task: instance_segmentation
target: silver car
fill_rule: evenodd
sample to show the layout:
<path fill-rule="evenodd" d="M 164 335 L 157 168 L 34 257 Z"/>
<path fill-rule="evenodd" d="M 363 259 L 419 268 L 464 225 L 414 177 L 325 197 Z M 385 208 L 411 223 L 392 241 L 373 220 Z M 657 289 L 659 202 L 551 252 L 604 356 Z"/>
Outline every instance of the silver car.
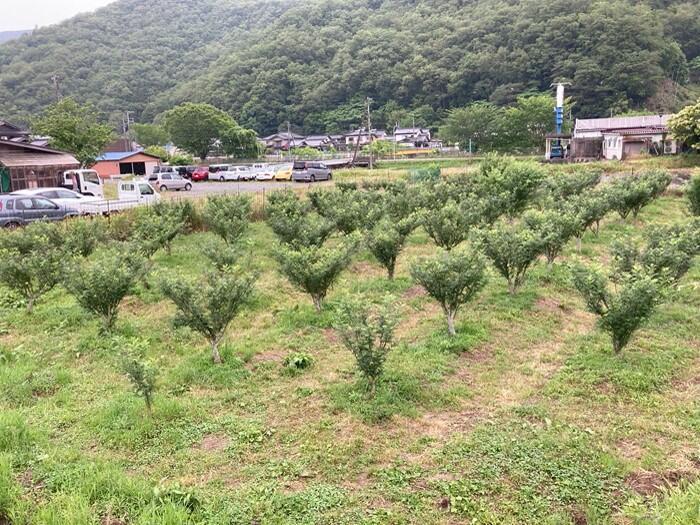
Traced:
<path fill-rule="evenodd" d="M 319 162 L 299 161 L 294 162 L 292 173 L 292 181 L 297 182 L 308 182 L 312 183 L 317 181 L 328 180 L 332 180 L 332 174 L 330 169 L 323 163 Z"/>
<path fill-rule="evenodd" d="M 161 192 L 186 190 L 184 191 L 189 191 L 193 188 L 191 182 L 177 174 L 173 173 L 153 173 L 147 179 L 157 190 Z"/>

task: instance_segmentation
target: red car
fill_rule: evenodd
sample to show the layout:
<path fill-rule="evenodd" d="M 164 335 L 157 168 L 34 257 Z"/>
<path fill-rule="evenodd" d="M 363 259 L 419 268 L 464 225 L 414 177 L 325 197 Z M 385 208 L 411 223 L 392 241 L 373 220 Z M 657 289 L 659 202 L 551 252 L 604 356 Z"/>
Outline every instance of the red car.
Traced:
<path fill-rule="evenodd" d="M 209 177 L 209 168 L 205 166 L 200 166 L 195 169 L 192 173 L 191 180 L 194 181 L 207 181 Z"/>

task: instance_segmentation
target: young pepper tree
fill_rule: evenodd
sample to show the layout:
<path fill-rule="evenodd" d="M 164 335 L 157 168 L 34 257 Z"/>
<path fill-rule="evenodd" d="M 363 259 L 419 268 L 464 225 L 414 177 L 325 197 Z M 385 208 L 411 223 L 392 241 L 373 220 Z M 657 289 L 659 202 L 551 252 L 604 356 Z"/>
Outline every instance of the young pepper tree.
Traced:
<path fill-rule="evenodd" d="M 55 224 L 39 223 L 18 230 L 3 232 L 0 238 L 0 282 L 18 293 L 25 299 L 27 312 L 31 314 L 36 301 L 55 287 L 60 280 L 64 266 L 65 252 L 61 246 L 56 246 L 59 241 L 56 237 L 57 230 Z"/>
<path fill-rule="evenodd" d="M 237 242 L 242 236 L 248 227 L 252 208 L 252 203 L 250 197 L 243 195 L 237 195 L 231 196 L 225 195 L 223 196 L 213 196 L 208 198 L 203 210 L 202 215 L 204 223 L 210 231 L 220 236 L 226 243 L 231 244 Z"/>
<path fill-rule="evenodd" d="M 448 252 L 444 251 L 432 257 L 418 260 L 411 268 L 411 274 L 415 281 L 425 288 L 429 295 L 439 302 L 447 319 L 448 331 L 450 336 L 456 335 L 455 324 L 455 317 L 461 307 L 473 299 L 478 292 L 485 286 L 487 279 L 485 270 L 486 264 L 484 259 L 478 252 L 462 248 Z"/>
<path fill-rule="evenodd" d="M 366 244 L 369 250 L 380 263 L 387 270 L 390 281 L 394 278 L 395 268 L 397 259 L 404 247 L 408 235 L 412 232 L 416 225 L 416 220 L 411 217 L 395 222 L 387 218 L 382 219 L 375 227 L 366 234 Z"/>
<path fill-rule="evenodd" d="M 143 274 L 146 262 L 141 256 L 131 251 L 114 246 L 97 249 L 89 258 L 75 259 L 66 272 L 63 283 L 66 288 L 75 298 L 82 308 L 101 317 L 102 321 L 102 331 L 107 332 L 111 331 L 117 318 L 118 308 L 124 297 L 130 293 L 137 282 Z"/>
<path fill-rule="evenodd" d="M 183 278 L 170 278 L 162 281 L 161 288 L 163 294 L 175 304 L 178 310 L 174 320 L 174 325 L 187 326 L 206 337 L 211 347 L 212 363 L 219 364 L 223 363 L 219 348 L 220 344 L 231 321 L 246 304 L 253 293 L 256 277 L 243 274 L 237 269 L 229 268 L 224 271 L 207 272 L 204 278 L 198 282 L 191 282 Z"/>
<path fill-rule="evenodd" d="M 327 243 L 320 246 L 292 246 L 285 244 L 280 244 L 275 250 L 274 255 L 280 266 L 280 270 L 289 280 L 293 284 L 311 296 L 317 313 L 321 311 L 323 302 L 330 288 L 335 282 L 341 273 L 350 263 L 352 254 L 356 251 L 360 238 L 360 234 L 356 232 L 333 244 Z"/>
<path fill-rule="evenodd" d="M 540 234 L 522 223 L 509 223 L 502 221 L 497 223 L 482 235 L 481 243 L 484 253 L 492 262 L 497 271 L 507 280 L 510 294 L 515 294 L 523 283 L 528 269 L 535 263 L 540 255 L 544 253 L 545 247 L 543 240 Z"/>
<path fill-rule="evenodd" d="M 381 306 L 373 307 L 355 302 L 349 302 L 341 303 L 335 327 L 339 332 L 344 345 L 355 357 L 358 368 L 367 382 L 370 395 L 375 395 L 377 384 L 383 373 L 385 361 L 394 344 L 394 331 L 399 319 L 391 305 L 388 297 Z"/>
<path fill-rule="evenodd" d="M 584 298 L 588 310 L 599 317 L 599 326 L 611 335 L 614 353 L 619 354 L 628 343 L 634 333 L 653 312 L 662 297 L 663 288 L 656 279 L 642 272 L 638 272 L 624 275 L 616 285 L 616 292 L 611 292 L 608 287 L 607 278 L 599 271 L 581 266 L 576 266 L 572 272 L 574 286 Z"/>
<path fill-rule="evenodd" d="M 553 209 L 546 209 L 542 211 L 534 210 L 528 210 L 523 216 L 524 223 L 541 238 L 544 254 L 546 258 L 549 269 L 555 260 L 560 254 L 566 244 L 574 235 L 577 231 L 578 222 L 577 218 L 572 213 Z"/>

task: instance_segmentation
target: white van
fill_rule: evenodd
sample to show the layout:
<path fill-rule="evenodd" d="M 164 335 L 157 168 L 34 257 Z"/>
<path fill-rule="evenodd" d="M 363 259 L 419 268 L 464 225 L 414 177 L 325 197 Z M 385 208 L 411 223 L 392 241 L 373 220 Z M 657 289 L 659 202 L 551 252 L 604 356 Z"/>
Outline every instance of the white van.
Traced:
<path fill-rule="evenodd" d="M 70 170 L 63 173 L 63 187 L 77 192 L 84 195 L 104 198 L 104 183 L 95 170 L 83 169 L 77 170 Z"/>

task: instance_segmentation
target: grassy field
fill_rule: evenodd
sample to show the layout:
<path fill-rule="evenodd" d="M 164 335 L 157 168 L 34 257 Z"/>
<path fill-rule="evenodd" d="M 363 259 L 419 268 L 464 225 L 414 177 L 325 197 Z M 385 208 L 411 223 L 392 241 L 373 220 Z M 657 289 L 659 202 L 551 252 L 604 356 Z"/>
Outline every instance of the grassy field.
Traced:
<path fill-rule="evenodd" d="M 441 310 L 407 275 L 410 261 L 435 249 L 422 229 L 411 236 L 392 283 L 367 251 L 359 254 L 331 293 L 322 314 L 280 275 L 270 253 L 276 239 L 262 222 L 251 225 L 249 268 L 259 273 L 256 299 L 228 330 L 222 366 L 211 365 L 206 342 L 192 330 L 172 327 L 174 307 L 159 294 L 157 283 L 161 274 L 199 275 L 209 265 L 198 249 L 207 232 L 178 237 L 171 254 L 157 253 L 153 273 L 122 306 L 115 334 L 100 337 L 98 321 L 84 312 L 62 288 L 54 289 L 29 317 L 7 291 L 0 292 L 0 524 L 304 524 L 689 524 L 700 516 L 700 272 L 698 261 L 621 356 L 617 356 L 570 284 L 567 263 L 579 259 L 607 264 L 609 242 L 626 235 L 639 237 L 647 225 L 676 223 L 688 218 L 683 198 L 668 194 L 645 208 L 636 220 L 607 216 L 598 237 L 586 233 L 580 254 L 573 241 L 551 270 L 540 262 L 515 298 L 493 270 L 486 289 L 458 315 L 458 337 L 447 338 Z M 342 345 L 332 326 L 338 299 L 350 297 L 377 297 L 391 293 L 401 314 L 397 348 L 390 356 L 375 399 L 369 399 L 359 385 L 352 356 Z M 120 370 L 120 352 L 137 344 L 147 344 L 147 354 L 160 371 L 153 415 L 149 417 Z M 282 365 L 286 355 L 301 351 L 314 356 L 313 368 L 293 374 Z"/>

